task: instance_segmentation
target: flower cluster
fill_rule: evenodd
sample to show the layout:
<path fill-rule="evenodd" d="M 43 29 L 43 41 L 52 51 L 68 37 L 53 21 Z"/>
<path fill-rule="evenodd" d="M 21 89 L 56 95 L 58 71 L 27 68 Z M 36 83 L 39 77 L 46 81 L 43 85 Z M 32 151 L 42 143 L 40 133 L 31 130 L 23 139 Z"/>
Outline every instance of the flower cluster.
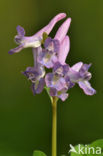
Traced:
<path fill-rule="evenodd" d="M 25 30 L 20 26 L 17 27 L 17 33 L 19 33 L 15 36 L 15 40 L 18 45 L 19 43 L 19 46 L 9 51 L 9 54 L 17 53 L 21 51 L 24 48 L 31 47 L 33 52 L 34 62 L 34 67 L 27 67 L 26 71 L 22 72 L 32 83 L 32 90 L 34 94 L 38 94 L 42 92 L 44 88 L 48 88 L 50 96 L 54 97 L 55 96 L 59 98 L 63 101 L 67 100 L 68 95 L 67 91 L 71 88 L 77 83 L 79 87 L 83 89 L 84 93 L 88 95 L 92 95 L 96 93 L 95 89 L 92 88 L 89 82 L 91 78 L 91 73 L 87 71 L 90 68 L 91 64 L 84 64 L 81 62 L 77 63 L 71 67 L 66 63 L 66 58 L 69 52 L 70 48 L 70 42 L 69 37 L 67 34 L 71 22 L 71 18 L 67 18 L 57 31 L 56 35 L 52 38 L 48 36 L 51 31 L 57 22 L 66 17 L 66 13 L 60 13 L 51 20 L 48 25 L 43 28 L 38 32 L 32 36 L 30 37 L 26 37 L 25 34 Z M 46 68 L 51 70 L 51 72 L 47 72 Z"/>

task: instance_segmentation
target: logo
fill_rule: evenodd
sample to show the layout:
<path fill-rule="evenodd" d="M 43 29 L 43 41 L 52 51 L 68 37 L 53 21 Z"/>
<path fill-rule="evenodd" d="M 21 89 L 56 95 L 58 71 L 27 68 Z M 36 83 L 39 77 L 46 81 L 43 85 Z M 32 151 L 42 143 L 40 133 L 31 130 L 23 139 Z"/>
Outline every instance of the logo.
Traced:
<path fill-rule="evenodd" d="M 85 154 L 89 154 L 87 155 L 92 154 L 98 154 L 96 155 L 102 154 L 102 148 L 100 147 L 89 147 L 88 145 L 84 145 L 84 146 L 80 144 L 78 144 L 75 148 L 71 143 L 70 145 L 70 149 L 68 153 L 68 154 L 72 152 L 78 154 L 83 154 L 81 155 Z"/>

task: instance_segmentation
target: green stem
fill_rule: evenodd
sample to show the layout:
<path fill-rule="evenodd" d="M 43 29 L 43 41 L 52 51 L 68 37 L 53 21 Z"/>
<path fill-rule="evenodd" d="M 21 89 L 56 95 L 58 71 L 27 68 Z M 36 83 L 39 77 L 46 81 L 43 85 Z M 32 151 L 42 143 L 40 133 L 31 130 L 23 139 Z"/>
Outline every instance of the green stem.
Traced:
<path fill-rule="evenodd" d="M 57 102 L 58 98 L 57 97 L 53 97 L 52 100 L 52 156 L 56 156 L 57 154 Z"/>

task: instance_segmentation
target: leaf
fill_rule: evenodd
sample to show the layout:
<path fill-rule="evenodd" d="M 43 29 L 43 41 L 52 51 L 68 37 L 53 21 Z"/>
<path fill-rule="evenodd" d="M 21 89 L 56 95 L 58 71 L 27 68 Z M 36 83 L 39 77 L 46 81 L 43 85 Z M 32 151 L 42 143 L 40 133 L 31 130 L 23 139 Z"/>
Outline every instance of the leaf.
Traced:
<path fill-rule="evenodd" d="M 46 154 L 40 151 L 34 151 L 33 154 L 33 156 L 46 156 Z"/>
<path fill-rule="evenodd" d="M 78 145 L 77 144 L 74 148 L 74 150 L 77 152 L 71 152 L 71 156 L 86 156 L 88 155 L 84 154 L 85 153 L 84 150 L 83 148 L 83 153 L 84 151 L 83 155 L 82 153 L 79 153 L 79 145 L 80 145 L 81 149 L 82 148 L 86 147 L 85 146 L 81 144 Z"/>
<path fill-rule="evenodd" d="M 76 152 L 71 152 L 71 156 L 103 156 L 103 139 L 99 139 L 101 140 L 97 140 L 88 145 L 83 146 L 85 145 L 80 145 L 80 148 L 84 147 L 84 149 L 82 150 L 84 154 L 83 155 L 81 151 L 80 155 L 78 151 L 79 149 L 79 145 L 78 145 L 74 147 L 73 147 Z"/>
<path fill-rule="evenodd" d="M 101 148 L 102 153 L 103 151 L 103 139 L 98 139 L 100 140 L 97 140 L 93 142 L 88 146 L 90 147 L 94 147 L 95 150 L 96 152 L 99 147 L 100 148 Z M 92 155 L 94 156 L 98 156 L 96 155 L 101 156 L 103 156 L 103 153 L 98 154 L 100 153 L 96 154 L 97 153 L 95 152 L 95 154 Z M 90 155 L 89 153 L 88 156 Z"/>
<path fill-rule="evenodd" d="M 100 140 L 97 140 L 91 143 L 90 146 L 94 147 L 98 147 L 97 146 L 102 148 L 103 150 L 103 139 L 98 139 Z"/>

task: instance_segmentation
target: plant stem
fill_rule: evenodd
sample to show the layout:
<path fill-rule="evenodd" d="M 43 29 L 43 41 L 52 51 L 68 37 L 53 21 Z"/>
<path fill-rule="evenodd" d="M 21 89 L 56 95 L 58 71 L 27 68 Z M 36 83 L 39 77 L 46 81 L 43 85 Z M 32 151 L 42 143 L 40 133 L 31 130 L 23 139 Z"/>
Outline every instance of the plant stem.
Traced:
<path fill-rule="evenodd" d="M 57 102 L 58 98 L 57 97 L 53 97 L 52 100 L 52 156 L 56 156 L 57 154 L 57 146 L 56 148 L 57 144 Z"/>

